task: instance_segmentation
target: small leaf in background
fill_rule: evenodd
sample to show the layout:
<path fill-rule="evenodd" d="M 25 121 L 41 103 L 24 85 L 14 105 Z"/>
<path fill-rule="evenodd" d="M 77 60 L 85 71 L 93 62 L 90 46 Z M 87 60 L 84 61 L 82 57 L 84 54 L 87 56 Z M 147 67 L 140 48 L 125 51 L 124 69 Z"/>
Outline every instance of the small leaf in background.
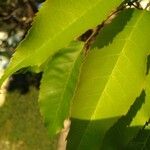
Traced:
<path fill-rule="evenodd" d="M 81 53 L 83 49 L 84 44 L 80 42 L 72 42 L 68 47 L 61 50 L 50 60 L 45 68 L 41 84 L 40 90 L 39 103 L 41 112 L 45 121 L 46 126 L 48 129 L 49 134 L 51 137 L 60 131 L 63 127 L 64 120 L 69 117 L 70 111 L 70 104 L 74 94 L 78 80 L 81 64 L 82 66 L 82 55 Z"/>
<path fill-rule="evenodd" d="M 1 83 L 9 76 L 21 68 L 29 66 L 39 66 L 45 62 L 48 58 L 54 54 L 60 49 L 66 46 L 69 42 L 73 40 L 82 34 L 88 29 L 93 28 L 104 20 L 108 16 L 110 12 L 118 6 L 123 0 L 115 0 L 111 1 L 101 0 L 70 0 L 72 1 L 64 0 L 47 0 L 42 6 L 39 12 L 34 20 L 33 25 L 25 40 L 22 42 L 16 50 L 16 52 L 6 70 L 4 75 L 0 81 Z"/>
<path fill-rule="evenodd" d="M 150 12 L 129 9 L 120 13 L 118 17 L 116 17 L 112 23 L 107 26 L 102 30 L 86 60 L 82 68 L 80 80 L 76 94 L 73 101 L 72 110 L 72 119 L 71 130 L 68 139 L 68 150 L 84 150 L 82 149 L 90 150 L 92 149 L 97 150 L 101 149 L 103 139 L 106 132 L 110 127 L 116 123 L 118 119 L 127 113 L 130 107 L 134 102 L 141 92 L 144 87 L 146 68 L 146 61 L 147 55 L 149 48 L 149 40 L 150 34 L 149 30 L 150 22 Z"/>

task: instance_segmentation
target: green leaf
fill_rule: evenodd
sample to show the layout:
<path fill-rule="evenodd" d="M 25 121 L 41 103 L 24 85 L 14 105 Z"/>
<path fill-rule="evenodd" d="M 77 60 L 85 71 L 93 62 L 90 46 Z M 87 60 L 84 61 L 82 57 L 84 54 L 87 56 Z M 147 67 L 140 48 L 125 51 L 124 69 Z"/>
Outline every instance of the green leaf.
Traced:
<path fill-rule="evenodd" d="M 34 20 L 33 25 L 26 39 L 20 44 L 15 53 L 7 69 L 6 70 L 4 75 L 0 81 L 1 83 L 9 76 L 21 68 L 29 66 L 35 66 L 35 65 L 39 66 L 45 62 L 48 58 L 54 54 L 60 49 L 64 47 L 87 30 L 93 28 L 106 18 L 112 10 L 116 8 L 123 0 L 114 0 L 109 2 L 105 0 L 70 0 L 72 1 L 64 0 L 47 0 L 42 6 L 39 12 Z"/>
<path fill-rule="evenodd" d="M 150 13 L 145 11 L 141 11 L 129 9 L 122 12 L 115 18 L 113 22 L 102 30 L 99 36 L 87 58 L 83 66 L 79 84 L 73 103 L 72 108 L 72 119 L 71 130 L 68 141 L 68 149 L 73 150 L 82 150 L 84 149 L 89 150 L 93 149 L 95 150 L 100 149 L 104 136 L 106 132 L 119 118 L 127 113 L 129 108 L 134 102 L 134 101 L 139 95 L 143 88 L 145 79 L 146 67 L 146 59 L 149 47 L 149 40 L 150 34 L 149 30 L 150 22 Z"/>
<path fill-rule="evenodd" d="M 64 120 L 69 117 L 70 107 L 71 100 L 72 100 L 78 79 L 81 65 L 82 65 L 82 57 L 81 52 L 83 49 L 84 44 L 80 42 L 72 42 L 68 48 L 65 48 L 60 51 L 53 58 L 53 59 L 48 62 L 47 66 L 44 71 L 44 73 L 41 84 L 40 93 L 39 99 L 40 109 L 45 121 L 46 126 L 48 129 L 49 134 L 51 137 L 60 131 L 60 130 L 63 126 Z"/>

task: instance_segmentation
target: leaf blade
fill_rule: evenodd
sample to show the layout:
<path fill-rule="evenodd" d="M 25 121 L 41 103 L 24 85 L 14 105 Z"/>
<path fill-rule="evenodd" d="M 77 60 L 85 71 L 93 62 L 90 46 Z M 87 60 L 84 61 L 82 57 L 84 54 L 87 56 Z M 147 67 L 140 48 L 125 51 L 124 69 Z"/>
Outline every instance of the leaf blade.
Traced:
<path fill-rule="evenodd" d="M 93 48 L 86 61 L 82 69 L 83 75 L 81 72 L 81 77 L 78 90 L 77 91 L 72 108 L 72 119 L 77 121 L 73 121 L 70 134 L 69 139 L 68 149 L 74 149 L 78 150 L 83 149 L 99 149 L 105 133 L 118 119 L 118 117 L 126 114 L 130 106 L 134 101 L 135 99 L 140 93 L 143 87 L 143 84 L 145 77 L 146 59 L 148 46 L 148 40 L 145 41 L 141 40 L 147 34 L 148 30 L 148 26 L 149 22 L 147 20 L 150 16 L 147 12 L 143 12 L 130 10 L 126 10 L 119 15 L 114 21 L 113 24 L 109 25 L 101 32 L 101 36 L 97 42 L 97 48 Z M 109 37 L 110 31 L 116 30 L 118 31 L 120 24 L 124 25 L 123 30 L 119 31 L 119 34 L 116 34 L 116 38 L 112 40 L 112 42 L 106 44 L 105 40 Z M 83 131 L 75 135 L 76 130 L 82 126 L 83 121 Z M 141 46 L 134 46 L 136 42 Z M 140 28 L 142 31 L 141 33 L 139 30 Z M 147 39 L 149 35 L 148 33 Z"/>
<path fill-rule="evenodd" d="M 92 0 L 91 2 L 83 0 L 79 0 L 71 1 L 66 0 L 60 1 L 62 0 L 53 1 L 47 0 L 42 7 L 40 11 L 35 19 L 33 23 L 33 27 L 28 34 L 27 38 L 21 43 L 13 57 L 7 69 L 6 70 L 4 75 L 0 81 L 2 82 L 11 74 L 24 67 L 37 65 L 39 66 L 57 51 L 67 45 L 71 41 L 75 38 L 80 35 L 88 29 L 94 27 L 98 24 L 107 16 L 107 12 L 109 12 L 121 3 L 121 0 L 115 0 L 107 4 L 107 2 L 103 0 Z M 101 13 L 98 12 L 101 8 Z M 47 25 L 46 27 L 45 22 Z"/>
<path fill-rule="evenodd" d="M 50 136 L 51 137 L 53 136 L 60 131 L 63 127 L 64 120 L 68 118 L 69 117 L 70 107 L 71 100 L 72 100 L 78 79 L 80 71 L 80 68 L 82 64 L 82 56 L 81 54 L 83 47 L 84 44 L 80 42 L 72 42 L 68 47 L 63 49 L 51 60 L 49 62 L 47 66 L 44 71 L 44 73 L 41 84 L 39 99 L 40 110 L 42 114 Z"/>

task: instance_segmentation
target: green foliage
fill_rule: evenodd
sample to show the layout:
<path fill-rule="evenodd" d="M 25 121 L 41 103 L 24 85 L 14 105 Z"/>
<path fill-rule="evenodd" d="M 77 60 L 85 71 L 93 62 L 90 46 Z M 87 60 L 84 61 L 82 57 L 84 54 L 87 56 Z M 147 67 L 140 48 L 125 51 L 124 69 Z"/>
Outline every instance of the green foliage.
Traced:
<path fill-rule="evenodd" d="M 105 150 L 136 149 L 149 148 L 149 132 L 148 123 L 145 125 L 150 116 L 150 89 L 149 84 L 150 80 L 149 69 L 150 64 L 147 58 L 150 52 L 149 40 L 150 34 L 149 30 L 150 22 L 150 12 L 144 10 L 126 9 L 125 1 L 118 0 L 107 1 L 103 0 L 74 0 L 70 1 L 64 0 L 47 0 L 42 7 L 34 20 L 33 25 L 26 38 L 18 47 L 10 63 L 0 81 L 1 84 L 8 76 L 22 68 L 31 66 L 42 70 L 43 74 L 40 88 L 39 101 L 39 107 L 49 134 L 51 139 L 62 129 L 64 120 L 71 117 L 71 126 L 68 138 L 67 150 Z M 78 37 L 84 34 L 86 37 L 86 42 L 79 42 Z M 86 31 L 95 28 L 91 36 L 87 35 Z M 137 146 L 140 141 L 142 142 L 141 147 Z M 132 1 L 126 1 L 128 3 L 132 4 Z"/>
<path fill-rule="evenodd" d="M 39 66 L 43 64 L 43 63 L 60 49 L 66 46 L 69 42 L 73 40 L 79 36 L 88 29 L 93 28 L 98 24 L 105 19 L 112 9 L 113 10 L 122 0 L 115 0 L 111 2 L 107 5 L 108 2 L 104 0 L 93 0 L 89 2 L 88 0 L 75 0 L 71 1 L 65 0 L 47 0 L 43 5 L 39 13 L 37 13 L 37 17 L 34 19 L 33 26 L 29 33 L 27 37 L 18 47 L 8 67 L 5 72 L 5 74 L 2 78 L 1 82 L 5 80 L 9 75 L 15 72 L 21 68 L 29 66 Z"/>

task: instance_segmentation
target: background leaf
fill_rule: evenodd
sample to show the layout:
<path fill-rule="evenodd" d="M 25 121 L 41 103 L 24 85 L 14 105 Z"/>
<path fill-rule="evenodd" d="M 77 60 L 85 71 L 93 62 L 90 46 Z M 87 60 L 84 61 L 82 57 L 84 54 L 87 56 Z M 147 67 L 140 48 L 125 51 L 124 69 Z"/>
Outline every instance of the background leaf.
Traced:
<path fill-rule="evenodd" d="M 149 12 L 143 11 L 135 11 L 131 9 L 121 12 L 120 14 L 111 24 L 104 28 L 100 35 L 97 39 L 96 43 L 93 47 L 83 66 L 80 80 L 78 88 L 73 102 L 72 109 L 72 120 L 71 131 L 69 136 L 68 145 L 68 149 L 75 150 L 80 150 L 84 149 L 89 150 L 93 149 L 95 150 L 100 149 L 105 133 L 119 118 L 127 113 L 130 107 L 134 102 L 134 101 L 140 94 L 144 86 L 145 77 L 146 69 L 146 59 L 149 47 L 149 39 L 148 41 L 150 35 L 149 31 L 150 21 L 149 23 L 150 16 Z"/>
<path fill-rule="evenodd" d="M 79 75 L 81 64 L 82 66 L 82 57 L 81 53 L 84 44 L 80 42 L 72 42 L 69 46 L 68 48 L 65 48 L 60 51 L 49 61 L 46 68 L 45 68 L 41 84 L 40 91 L 39 101 L 40 107 L 41 112 L 45 120 L 45 123 L 48 129 L 49 135 L 52 136 L 56 134 L 62 127 L 63 129 L 63 123 L 65 119 L 69 117 L 70 108 L 70 104 L 74 94 Z"/>
<path fill-rule="evenodd" d="M 42 6 L 33 23 L 33 26 L 30 31 L 26 39 L 21 43 L 13 57 L 4 75 L 0 81 L 1 82 L 6 79 L 9 75 L 24 67 L 37 65 L 39 66 L 43 63 L 58 50 L 66 46 L 71 41 L 79 36 L 87 30 L 94 27 L 106 18 L 108 14 L 122 2 L 122 0 L 116 0 L 110 1 L 100 0 L 74 0 L 70 1 L 66 0 L 47 0 Z"/>

